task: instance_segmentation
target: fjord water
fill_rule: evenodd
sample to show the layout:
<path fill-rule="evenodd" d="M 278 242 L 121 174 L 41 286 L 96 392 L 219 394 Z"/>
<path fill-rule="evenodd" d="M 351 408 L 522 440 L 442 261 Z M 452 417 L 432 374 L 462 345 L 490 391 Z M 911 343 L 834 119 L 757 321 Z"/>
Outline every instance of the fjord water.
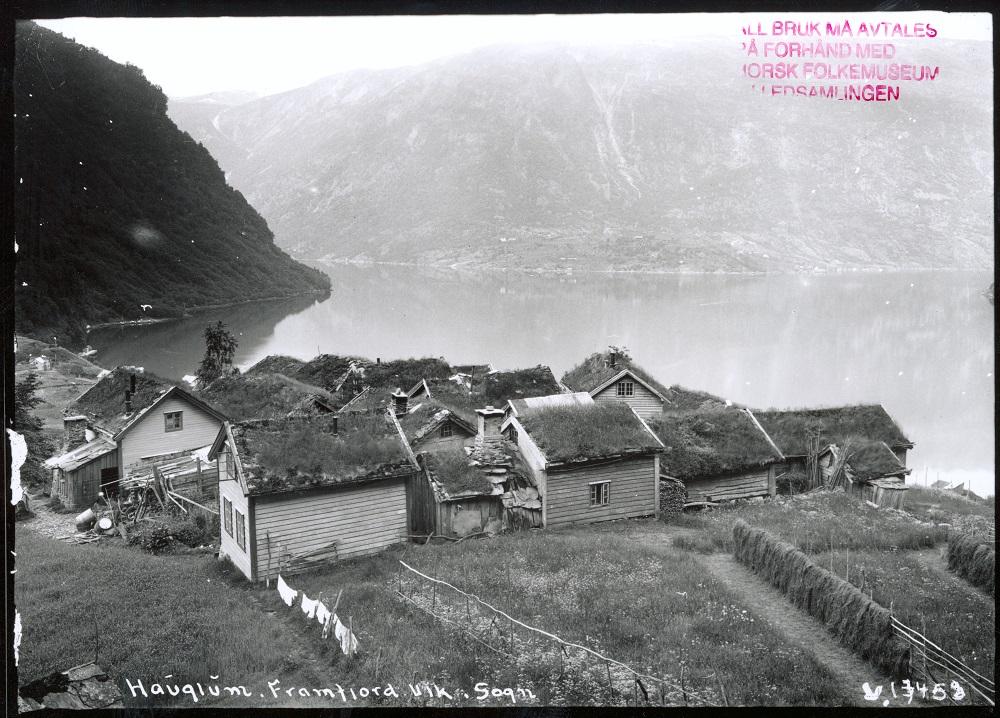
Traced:
<path fill-rule="evenodd" d="M 776 408 L 881 402 L 916 444 L 908 460 L 914 484 L 939 479 L 968 480 L 975 492 L 994 494 L 994 312 L 982 293 L 992 279 L 987 272 L 882 272 L 794 275 L 531 274 L 523 272 L 440 270 L 393 266 L 326 265 L 334 292 L 322 302 L 307 298 L 241 305 L 164 324 L 97 330 L 89 337 L 102 367 L 131 363 L 175 379 L 194 372 L 204 351 L 202 332 L 207 324 L 222 319 L 238 336 L 237 364 L 244 369 L 270 353 L 309 359 L 319 352 L 391 358 L 441 355 L 453 363 L 490 362 L 499 369 L 548 364 L 558 376 L 586 355 L 612 344 L 626 345 L 636 360 L 665 383 L 705 390 L 753 407 Z"/>

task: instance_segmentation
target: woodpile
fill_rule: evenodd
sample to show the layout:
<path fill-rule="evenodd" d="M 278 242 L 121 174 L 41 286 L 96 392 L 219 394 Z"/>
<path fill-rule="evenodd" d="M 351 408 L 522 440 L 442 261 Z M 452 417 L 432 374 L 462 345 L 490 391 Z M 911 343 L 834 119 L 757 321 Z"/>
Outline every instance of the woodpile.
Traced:
<path fill-rule="evenodd" d="M 687 502 L 687 491 L 683 482 L 672 477 L 661 476 L 659 480 L 659 509 L 661 518 L 665 518 L 682 513 Z"/>

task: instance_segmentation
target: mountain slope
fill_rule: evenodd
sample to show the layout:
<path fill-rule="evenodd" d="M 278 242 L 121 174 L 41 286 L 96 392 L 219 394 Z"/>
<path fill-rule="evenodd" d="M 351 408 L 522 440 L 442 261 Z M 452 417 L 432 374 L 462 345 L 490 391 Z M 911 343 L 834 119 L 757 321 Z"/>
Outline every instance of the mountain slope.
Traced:
<path fill-rule="evenodd" d="M 596 48 L 495 47 L 418 67 L 346 73 L 293 91 L 211 111 L 209 128 L 188 109 L 174 118 L 216 154 L 231 180 L 267 218 L 279 244 L 297 256 L 476 265 L 682 270 L 794 270 L 816 266 L 981 267 L 992 262 L 992 155 L 989 86 L 976 80 L 989 69 L 990 51 L 984 43 L 899 46 L 905 61 L 942 65 L 936 83 L 906 83 L 900 102 L 887 104 L 761 96 L 739 72 L 738 43 L 706 43 Z"/>
<path fill-rule="evenodd" d="M 317 270 L 301 265 L 276 246 L 268 226 L 238 191 L 227 186 L 215 160 L 166 116 L 166 97 L 133 66 L 123 66 L 31 22 L 17 26 L 15 72 L 16 211 L 17 265 L 16 321 L 20 332 L 49 338 L 56 333 L 63 344 L 81 340 L 87 323 L 176 316 L 193 307 L 330 290 L 328 278 Z"/>

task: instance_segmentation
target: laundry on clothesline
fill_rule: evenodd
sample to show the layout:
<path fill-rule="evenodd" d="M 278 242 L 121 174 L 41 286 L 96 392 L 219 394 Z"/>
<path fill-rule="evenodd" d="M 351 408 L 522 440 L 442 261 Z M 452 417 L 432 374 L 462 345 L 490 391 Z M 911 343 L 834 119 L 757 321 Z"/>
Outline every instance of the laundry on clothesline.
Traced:
<path fill-rule="evenodd" d="M 317 600 L 309 599 L 303 591 L 302 597 L 301 608 L 306 617 L 310 619 L 314 618 L 318 602 Z"/>
<path fill-rule="evenodd" d="M 325 605 L 321 602 L 317 601 L 317 604 L 315 612 L 315 616 L 319 624 L 325 627 L 326 624 L 332 615 Z"/>
<path fill-rule="evenodd" d="M 347 626 L 340 622 L 339 618 L 334 617 L 335 627 L 334 636 L 340 642 L 341 648 L 343 653 L 349 655 L 357 651 L 358 643 L 356 638 Z"/>
<path fill-rule="evenodd" d="M 292 606 L 299 591 L 293 589 L 285 582 L 283 578 L 279 575 L 277 579 L 277 590 L 285 604 L 290 607 Z"/>

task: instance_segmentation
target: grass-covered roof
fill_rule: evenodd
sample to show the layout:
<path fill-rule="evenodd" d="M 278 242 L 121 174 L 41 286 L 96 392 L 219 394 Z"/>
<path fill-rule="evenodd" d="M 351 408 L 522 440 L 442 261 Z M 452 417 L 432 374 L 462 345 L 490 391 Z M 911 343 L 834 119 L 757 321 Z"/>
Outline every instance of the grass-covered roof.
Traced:
<path fill-rule="evenodd" d="M 421 397 L 420 399 L 412 401 L 407 414 L 399 418 L 400 424 L 409 441 L 415 441 L 421 439 L 431 430 L 450 416 L 455 418 L 469 430 L 475 433 L 477 425 L 477 416 L 472 412 L 449 404 L 434 398 Z"/>
<path fill-rule="evenodd" d="M 150 372 L 146 372 L 134 367 L 120 366 L 111 371 L 71 404 L 68 408 L 70 413 L 85 415 L 101 427 L 115 433 L 126 425 L 135 414 L 151 405 L 166 391 L 172 387 L 173 383 Z M 125 397 L 126 391 L 131 390 L 131 376 L 135 376 L 135 389 L 131 394 L 132 412 L 126 416 Z"/>
<path fill-rule="evenodd" d="M 747 470 L 771 463 L 781 458 L 761 431 L 745 411 L 732 409 L 702 409 L 696 410 L 666 412 L 649 420 L 649 425 L 666 447 L 661 457 L 661 470 L 668 475 L 684 480 L 691 480 Z"/>
<path fill-rule="evenodd" d="M 880 404 L 813 409 L 754 411 L 754 415 L 786 456 L 800 456 L 808 454 L 810 431 L 818 432 L 820 448 L 832 444 L 841 445 L 848 437 L 860 437 L 871 440 L 883 441 L 891 447 L 911 443 Z"/>
<path fill-rule="evenodd" d="M 321 354 L 298 368 L 293 377 L 309 384 L 319 386 L 330 391 L 336 391 L 345 378 L 349 369 L 355 364 L 366 365 L 368 360 L 358 357 L 327 354 Z"/>
<path fill-rule="evenodd" d="M 488 495 L 493 494 L 493 485 L 488 479 L 484 471 L 472 464 L 464 450 L 458 448 L 448 451 L 441 451 L 425 455 L 424 461 L 433 478 L 441 487 L 449 498 L 455 498 L 463 496 Z"/>
<path fill-rule="evenodd" d="M 334 417 L 288 418 L 273 420 L 239 422 L 232 424 L 232 431 L 251 493 L 269 493 L 291 491 L 315 487 L 368 481 L 403 475 L 414 470 L 396 429 L 383 414 L 352 414 L 336 418 L 337 434 L 333 433 Z"/>
<path fill-rule="evenodd" d="M 279 373 L 265 373 L 261 371 L 249 374 L 221 377 L 200 391 L 197 395 L 218 407 L 228 416 L 237 421 L 252 419 L 274 419 L 283 417 L 293 411 L 309 411 L 306 405 L 311 397 L 318 397 L 321 401 L 332 403 L 334 399 L 330 393 L 320 387 L 309 385 Z"/>
<path fill-rule="evenodd" d="M 597 352 L 586 358 L 583 362 L 566 373 L 562 378 L 562 383 L 573 391 L 585 391 L 589 392 L 608 381 L 625 369 L 629 370 L 637 377 L 652 387 L 669 400 L 669 390 L 627 356 L 621 355 L 616 356 L 614 367 L 608 367 L 609 352 Z"/>
<path fill-rule="evenodd" d="M 670 403 L 666 408 L 673 411 L 683 411 L 719 408 L 726 408 L 727 404 L 725 399 L 703 391 L 690 389 L 676 385 L 671 385 L 665 395 Z"/>
<path fill-rule="evenodd" d="M 659 449 L 660 445 L 644 426 L 628 405 L 618 402 L 600 403 L 588 406 L 554 407 L 534 411 L 519 420 L 532 439 L 544 453 L 549 462 L 559 463 L 564 462 L 583 461 L 632 453 L 646 453 Z"/>
<path fill-rule="evenodd" d="M 283 355 L 268 355 L 249 368 L 244 373 L 245 375 L 266 374 L 272 374 L 277 373 L 292 377 L 304 367 L 306 363 L 299 359 Z"/>
<path fill-rule="evenodd" d="M 847 463 L 855 479 L 862 482 L 883 477 L 898 476 L 907 473 L 906 468 L 884 442 L 853 438 L 844 443 L 847 451 Z"/>
<path fill-rule="evenodd" d="M 501 372 L 496 372 L 486 375 L 482 397 L 484 405 L 489 404 L 498 407 L 513 399 L 543 396 L 560 393 L 561 389 L 549 366 L 539 365 L 534 367 Z"/>

